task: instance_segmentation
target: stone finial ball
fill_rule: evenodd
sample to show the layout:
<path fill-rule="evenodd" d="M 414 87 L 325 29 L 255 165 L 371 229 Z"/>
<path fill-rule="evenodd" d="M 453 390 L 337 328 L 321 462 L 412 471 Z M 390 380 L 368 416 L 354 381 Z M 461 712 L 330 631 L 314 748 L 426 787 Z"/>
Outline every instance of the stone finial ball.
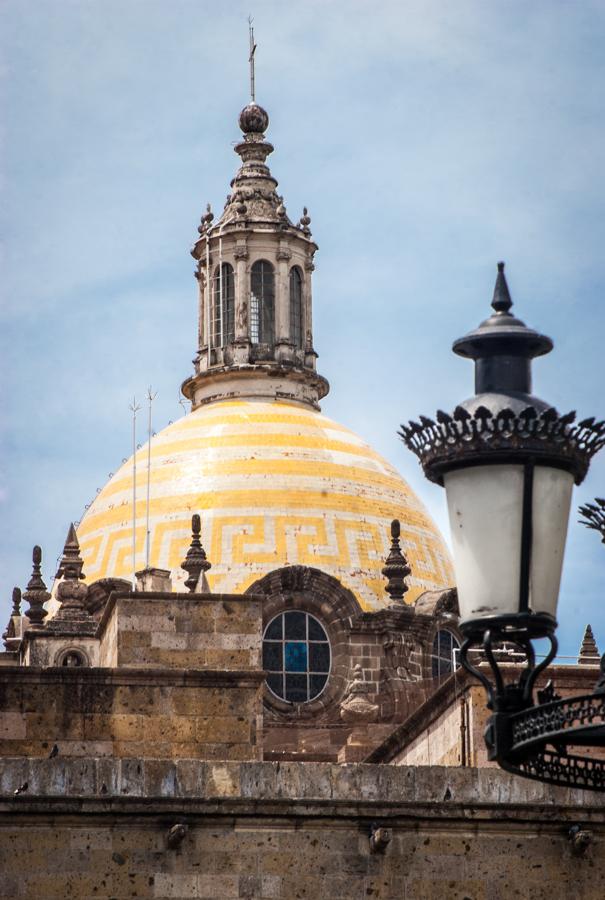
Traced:
<path fill-rule="evenodd" d="M 241 112 L 239 118 L 239 124 L 242 132 L 246 134 L 251 133 L 264 133 L 268 127 L 269 121 L 268 113 L 261 107 L 255 103 L 249 103 Z"/>

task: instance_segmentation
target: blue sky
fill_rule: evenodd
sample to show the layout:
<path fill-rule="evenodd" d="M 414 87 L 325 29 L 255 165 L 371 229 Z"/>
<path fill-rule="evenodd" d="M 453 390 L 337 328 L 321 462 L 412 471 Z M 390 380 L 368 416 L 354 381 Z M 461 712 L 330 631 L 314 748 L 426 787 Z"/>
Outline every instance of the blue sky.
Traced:
<path fill-rule="evenodd" d="M 1 18 L 2 161 L 2 509 L 0 617 L 6 619 L 13 584 L 26 585 L 33 543 L 43 546 L 48 583 L 68 527 L 130 451 L 129 400 L 154 385 L 156 430 L 182 414 L 177 388 L 190 372 L 196 337 L 196 290 L 189 250 L 207 200 L 220 210 L 236 167 L 237 114 L 247 100 L 247 15 L 254 14 L 257 42 L 257 98 L 270 112 L 269 138 L 277 148 L 270 161 L 293 220 L 307 204 L 319 250 L 314 278 L 314 325 L 319 369 L 333 385 L 323 411 L 359 432 L 399 468 L 447 532 L 443 492 L 425 482 L 414 458 L 395 437 L 400 421 L 451 407 L 472 392 L 472 366 L 450 354 L 451 342 L 486 317 L 498 259 L 504 259 L 517 315 L 555 339 L 555 352 L 534 365 L 536 393 L 565 410 L 604 417 L 605 155 L 603 149 L 605 94 L 605 7 L 602 2 L 435 0 L 384 2 L 239 2 L 44 0 L 4 0 Z M 596 534 L 576 525 L 573 513 L 560 601 L 560 652 L 575 655 L 587 621 L 605 651 L 605 551 Z M 605 453 L 575 495 L 575 506 L 605 492 Z"/>

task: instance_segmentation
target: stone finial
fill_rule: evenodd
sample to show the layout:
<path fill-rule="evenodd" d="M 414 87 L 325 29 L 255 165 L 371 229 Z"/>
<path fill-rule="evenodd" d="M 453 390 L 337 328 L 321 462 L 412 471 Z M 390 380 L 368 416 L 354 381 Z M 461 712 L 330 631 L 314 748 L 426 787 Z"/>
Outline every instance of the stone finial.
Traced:
<path fill-rule="evenodd" d="M 382 570 L 382 574 L 387 578 L 387 583 L 385 589 L 393 601 L 402 600 L 404 595 L 409 589 L 404 580 L 412 573 L 407 561 L 400 548 L 400 520 L 394 519 L 391 524 L 391 533 L 392 541 L 390 551 L 385 564 Z"/>
<path fill-rule="evenodd" d="M 83 563 L 74 524 L 70 523 L 61 561 L 57 573 L 57 578 L 62 578 L 57 590 L 57 596 L 63 608 L 69 608 L 84 611 L 88 587 L 80 581 L 84 579 L 83 568 Z"/>
<path fill-rule="evenodd" d="M 18 587 L 14 587 L 12 594 L 12 608 L 10 617 L 5 630 L 2 635 L 2 638 L 5 649 L 9 651 L 13 649 L 16 637 L 14 617 L 20 617 L 21 613 L 20 604 L 21 606 L 21 591 Z"/>
<path fill-rule="evenodd" d="M 41 626 L 45 618 L 48 614 L 44 607 L 44 603 L 50 599 L 50 594 L 47 590 L 41 574 L 41 568 L 42 552 L 40 547 L 36 545 L 33 549 L 32 557 L 33 563 L 33 567 L 32 574 L 23 597 L 29 604 L 29 608 L 25 613 L 31 625 L 36 626 Z"/>
<path fill-rule="evenodd" d="M 198 233 L 201 235 L 207 230 L 214 218 L 214 214 L 212 211 L 210 202 L 206 207 L 206 213 L 201 217 L 200 224 L 198 227 Z"/>
<path fill-rule="evenodd" d="M 68 532 L 64 546 L 63 554 L 56 577 L 68 580 L 80 579 L 84 579 L 83 568 L 83 562 L 81 558 L 79 544 L 74 524 L 72 522 L 69 527 Z"/>
<path fill-rule="evenodd" d="M 585 630 L 577 661 L 578 665 L 598 665 L 600 660 L 600 655 L 593 633 L 590 623 Z"/>
<path fill-rule="evenodd" d="M 308 211 L 307 207 L 303 207 L 303 214 L 298 223 L 298 227 L 306 236 L 310 236 L 311 234 L 310 226 L 311 220 L 310 216 L 308 215 Z"/>
<path fill-rule="evenodd" d="M 190 592 L 193 593 L 197 586 L 201 573 L 205 572 L 211 568 L 211 564 L 208 560 L 200 539 L 201 529 L 201 520 L 198 514 L 192 515 L 192 539 L 186 557 L 181 566 L 189 575 L 185 583 Z"/>
<path fill-rule="evenodd" d="M 241 110 L 239 117 L 239 126 L 244 134 L 264 134 L 268 127 L 269 123 L 269 116 L 266 110 L 253 101 Z"/>
<path fill-rule="evenodd" d="M 15 586 L 12 593 L 12 607 L 11 616 L 21 616 L 21 601 L 22 595 L 21 591 L 19 587 Z"/>

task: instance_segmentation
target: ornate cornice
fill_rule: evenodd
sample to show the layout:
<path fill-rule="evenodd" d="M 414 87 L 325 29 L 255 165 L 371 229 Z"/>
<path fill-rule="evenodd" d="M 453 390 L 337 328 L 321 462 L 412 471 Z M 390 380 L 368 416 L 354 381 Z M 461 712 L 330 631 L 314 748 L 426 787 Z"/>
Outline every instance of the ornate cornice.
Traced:
<path fill-rule="evenodd" d="M 418 457 L 427 479 L 443 485 L 443 474 L 450 469 L 485 462 L 505 461 L 508 454 L 513 450 L 519 460 L 520 452 L 539 461 L 569 470 L 578 485 L 584 479 L 592 456 L 605 445 L 605 422 L 595 422 L 594 418 L 585 419 L 575 424 L 575 411 L 562 416 L 553 408 L 540 411 L 530 405 L 518 413 L 507 407 L 495 413 L 481 405 L 472 413 L 459 405 L 451 416 L 439 410 L 436 415 L 437 421 L 421 416 L 420 423 L 411 421 L 408 425 L 402 425 L 399 433 L 407 447 Z"/>

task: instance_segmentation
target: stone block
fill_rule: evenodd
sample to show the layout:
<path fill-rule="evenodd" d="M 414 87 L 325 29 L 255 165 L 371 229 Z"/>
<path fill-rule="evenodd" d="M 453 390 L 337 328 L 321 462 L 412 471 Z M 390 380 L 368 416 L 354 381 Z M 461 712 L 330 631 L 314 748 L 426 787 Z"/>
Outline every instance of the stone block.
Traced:
<path fill-rule="evenodd" d="M 195 874 L 160 873 L 155 874 L 154 883 L 154 891 L 153 896 L 162 900 L 169 900 L 169 898 L 198 898 L 202 896 L 199 889 L 199 876 Z"/>
<path fill-rule="evenodd" d="M 279 898 L 283 896 L 281 890 L 282 879 L 278 876 L 274 875 L 261 875 L 261 895 L 264 900 L 274 900 L 274 898 Z"/>
<path fill-rule="evenodd" d="M 154 718 L 141 715 L 123 714 L 120 714 L 107 717 L 108 721 L 107 724 L 110 737 L 117 741 L 141 741 L 153 736 L 150 732 L 153 728 Z"/>
<path fill-rule="evenodd" d="M 176 777 L 176 792 L 179 796 L 188 797 L 202 797 L 205 793 L 206 769 L 205 763 L 189 758 L 181 758 L 176 761 L 175 767 Z"/>
<path fill-rule="evenodd" d="M 201 717 L 196 720 L 195 729 L 196 740 L 202 743 L 249 743 L 251 738 L 251 729 L 250 722 L 242 717 Z"/>
<path fill-rule="evenodd" d="M 98 797 L 117 796 L 120 792 L 120 764 L 119 760 L 111 759 L 96 759 L 96 792 Z"/>
<path fill-rule="evenodd" d="M 279 764 L 263 762 L 261 763 L 250 763 L 242 765 L 240 770 L 241 788 L 241 792 L 243 797 L 258 799 L 269 799 L 275 796 L 277 791 L 278 769 Z"/>
<path fill-rule="evenodd" d="M 118 666 L 126 662 L 128 652 L 135 649 L 151 647 L 152 639 L 152 632 L 147 627 L 143 627 L 144 620 L 141 621 L 138 617 L 129 619 L 128 622 L 131 627 L 127 630 L 120 631 L 118 638 Z"/>
<path fill-rule="evenodd" d="M 27 724 L 26 716 L 22 712 L 10 711 L 0 711 L 0 739 L 18 740 L 26 738 Z"/>
<path fill-rule="evenodd" d="M 165 759 L 159 760 L 147 759 L 145 763 L 144 773 L 145 795 L 149 798 L 157 797 L 168 798 L 177 796 L 176 775 L 176 767 L 174 762 Z"/>
<path fill-rule="evenodd" d="M 346 765 L 330 765 L 331 796 L 336 800 L 354 801 L 357 799 L 369 799 L 366 795 L 369 791 L 363 787 L 363 767 L 355 765 Z"/>
<path fill-rule="evenodd" d="M 240 770 L 240 765 L 236 763 L 224 762 L 226 763 L 216 763 L 208 765 L 206 771 L 206 778 L 205 793 L 206 797 L 212 797 L 221 798 L 237 796 L 241 793 Z"/>
<path fill-rule="evenodd" d="M 229 900 L 229 898 L 237 898 L 240 896 L 239 889 L 239 876 L 235 875 L 224 875 L 204 874 L 197 877 L 197 896 L 206 900 L 217 900 L 218 897 L 222 900 Z"/>
<path fill-rule="evenodd" d="M 119 764 L 118 789 L 118 794 L 133 796 L 140 796 L 144 795 L 144 764 L 142 760 L 136 758 L 132 759 L 121 759 Z"/>
<path fill-rule="evenodd" d="M 184 650 L 188 649 L 190 645 L 189 640 L 190 635 L 184 634 L 180 634 L 169 632 L 159 632 L 151 634 L 151 647 L 167 650 Z"/>

